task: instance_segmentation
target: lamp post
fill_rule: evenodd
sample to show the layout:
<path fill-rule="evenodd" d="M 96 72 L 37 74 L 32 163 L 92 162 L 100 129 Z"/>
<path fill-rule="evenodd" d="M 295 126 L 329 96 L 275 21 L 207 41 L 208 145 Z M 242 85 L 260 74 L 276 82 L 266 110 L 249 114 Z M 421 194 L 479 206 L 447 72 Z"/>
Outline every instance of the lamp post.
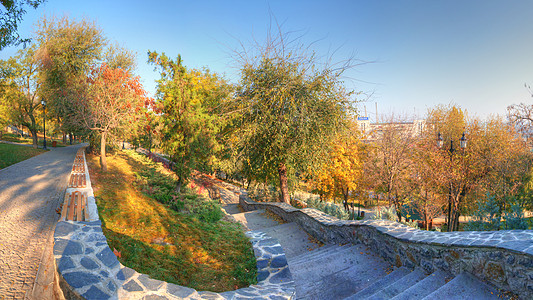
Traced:
<path fill-rule="evenodd" d="M 449 190 L 448 221 L 448 231 L 452 231 L 451 225 L 452 211 L 451 213 L 452 203 L 452 194 L 453 188 L 451 180 L 450 182 Z M 453 167 L 453 153 L 455 150 L 453 143 L 453 139 L 450 139 L 450 147 L 448 151 L 450 158 L 450 162 L 451 162 L 450 166 Z M 466 149 L 467 144 L 467 140 L 465 136 L 465 133 L 463 131 L 462 137 L 459 139 L 460 143 L 460 147 L 462 150 Z M 439 132 L 437 136 L 437 146 L 439 149 L 443 149 L 444 143 L 444 141 L 440 132 Z"/>
<path fill-rule="evenodd" d="M 46 102 L 45 100 L 41 100 L 41 103 L 43 107 L 43 130 L 44 134 L 43 145 L 43 149 L 46 150 L 47 150 L 46 143 L 46 128 L 45 124 L 46 118 Z"/>

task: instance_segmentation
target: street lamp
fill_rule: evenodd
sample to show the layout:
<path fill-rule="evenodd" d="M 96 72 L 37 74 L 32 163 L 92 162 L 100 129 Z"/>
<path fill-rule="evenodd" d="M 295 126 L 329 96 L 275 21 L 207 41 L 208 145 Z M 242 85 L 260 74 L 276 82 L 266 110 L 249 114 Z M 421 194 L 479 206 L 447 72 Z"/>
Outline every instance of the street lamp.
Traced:
<path fill-rule="evenodd" d="M 442 149 L 444 145 L 444 141 L 440 132 L 439 132 L 437 136 L 436 143 L 437 141 L 437 147 L 440 149 Z M 465 134 L 463 131 L 462 136 L 459 141 L 460 141 L 460 148 L 464 150 L 465 149 L 466 149 L 467 144 L 467 140 L 465 136 Z M 450 154 L 454 152 L 455 150 L 453 143 L 453 139 L 450 139 L 450 148 L 449 150 Z"/>
<path fill-rule="evenodd" d="M 43 107 L 43 130 L 44 134 L 43 147 L 44 150 L 47 150 L 46 145 L 46 129 L 45 125 L 46 117 L 46 102 L 45 100 L 41 100 L 41 103 Z"/>
<path fill-rule="evenodd" d="M 448 231 L 453 231 L 453 228 L 451 228 L 451 221 L 452 215 L 451 211 L 452 207 L 452 194 L 453 186 L 451 180 L 450 182 L 449 190 L 448 211 L 447 221 L 448 225 Z M 455 150 L 453 143 L 453 139 L 450 139 L 450 148 L 448 151 L 450 158 L 451 166 L 453 166 L 453 153 Z M 465 136 L 465 133 L 463 132 L 462 136 L 459 141 L 460 141 L 460 148 L 464 150 L 465 149 L 466 149 L 467 144 L 467 140 Z M 444 141 L 440 132 L 439 132 L 437 136 L 437 145 L 439 149 L 443 149 L 444 143 Z"/>

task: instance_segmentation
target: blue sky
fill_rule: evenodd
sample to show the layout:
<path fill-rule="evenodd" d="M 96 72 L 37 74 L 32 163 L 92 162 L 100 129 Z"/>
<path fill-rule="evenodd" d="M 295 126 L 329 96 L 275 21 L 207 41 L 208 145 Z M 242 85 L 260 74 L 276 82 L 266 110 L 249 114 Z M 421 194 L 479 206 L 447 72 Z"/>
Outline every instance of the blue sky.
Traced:
<path fill-rule="evenodd" d="M 159 75 L 146 63 L 148 50 L 163 52 L 172 57 L 181 54 L 186 66 L 197 68 L 205 66 L 218 73 L 224 73 L 232 82 L 238 80 L 238 71 L 232 67 L 230 51 L 238 47 L 238 40 L 249 41 L 254 37 L 262 39 L 270 21 L 270 11 L 286 30 L 300 30 L 307 33 L 303 37 L 306 42 L 318 41 L 314 45 L 316 53 L 324 55 L 336 49 L 335 58 L 340 60 L 354 53 L 356 58 L 372 62 L 346 72 L 347 88 L 373 95 L 365 104 L 369 117 L 374 121 L 376 102 L 380 118 L 391 113 L 423 116 L 427 109 L 437 104 L 456 103 L 473 115 L 484 118 L 491 114 L 505 115 L 507 106 L 514 103 L 533 101 L 523 83 L 533 84 L 533 27 L 533 1 L 314 1 L 251 1 L 151 1 L 49 0 L 36 10 L 30 9 L 18 31 L 25 37 L 32 35 L 32 26 L 43 14 L 61 16 L 66 15 L 78 19 L 85 17 L 96 22 L 111 41 L 115 41 L 139 54 L 137 72 L 150 94 L 156 90 L 154 81 Z M 4 59 L 12 55 L 16 49 L 9 48 L 0 52 L 0 58 Z"/>

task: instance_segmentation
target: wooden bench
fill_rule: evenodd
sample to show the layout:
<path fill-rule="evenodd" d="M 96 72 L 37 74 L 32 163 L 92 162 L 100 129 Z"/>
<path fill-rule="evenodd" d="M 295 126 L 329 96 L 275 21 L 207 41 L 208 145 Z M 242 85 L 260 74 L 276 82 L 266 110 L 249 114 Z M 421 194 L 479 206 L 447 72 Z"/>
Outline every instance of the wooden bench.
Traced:
<path fill-rule="evenodd" d="M 86 186 L 86 178 L 85 173 L 74 173 L 76 174 L 71 174 L 68 186 L 70 188 L 85 188 Z"/>
<path fill-rule="evenodd" d="M 75 173 L 84 173 L 85 171 L 83 162 L 82 164 L 75 164 L 77 163 L 73 164 L 72 172 Z"/>
<path fill-rule="evenodd" d="M 83 164 L 84 162 L 84 161 L 83 157 L 76 157 L 74 161 L 74 164 Z"/>
<path fill-rule="evenodd" d="M 67 194 L 64 202 L 62 206 L 61 216 L 61 220 L 68 221 L 88 221 L 89 217 L 88 214 L 87 197 L 86 193 L 82 193 L 79 191 L 74 191 L 74 192 Z"/>

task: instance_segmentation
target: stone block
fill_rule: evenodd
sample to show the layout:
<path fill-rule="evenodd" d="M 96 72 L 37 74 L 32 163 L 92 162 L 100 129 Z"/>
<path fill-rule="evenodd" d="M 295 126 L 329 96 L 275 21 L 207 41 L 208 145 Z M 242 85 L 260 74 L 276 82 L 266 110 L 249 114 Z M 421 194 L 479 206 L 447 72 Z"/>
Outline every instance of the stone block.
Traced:
<path fill-rule="evenodd" d="M 106 300 L 111 298 L 111 296 L 102 291 L 96 287 L 94 286 L 92 286 L 82 295 L 85 299 L 90 300 Z"/>
<path fill-rule="evenodd" d="M 98 268 L 99 266 L 95 261 L 88 257 L 84 257 L 80 260 L 80 264 L 87 269 L 92 270 Z"/>
<path fill-rule="evenodd" d="M 123 285 L 123 288 L 125 291 L 132 292 L 144 291 L 144 289 L 136 282 L 137 281 L 131 280 L 129 281 Z"/>
<path fill-rule="evenodd" d="M 192 296 L 197 293 L 194 289 L 177 285 L 176 284 L 168 283 L 167 286 L 167 293 L 168 293 L 179 298 L 179 299 L 183 299 Z"/>
<path fill-rule="evenodd" d="M 66 256 L 62 256 L 59 260 L 59 262 L 57 267 L 60 273 L 64 273 L 64 271 L 75 268 L 76 267 L 74 263 L 70 257 Z"/>
<path fill-rule="evenodd" d="M 89 285 L 95 284 L 99 282 L 100 282 L 100 278 L 97 276 L 93 274 L 81 271 L 75 271 L 77 272 L 66 273 L 62 273 L 63 277 L 67 283 L 71 286 L 75 288 L 80 288 Z"/>
<path fill-rule="evenodd" d="M 147 289 L 152 291 L 156 291 L 157 290 L 161 287 L 163 283 L 162 281 L 153 279 L 148 276 L 148 275 L 143 274 L 138 277 L 138 281 Z"/>
<path fill-rule="evenodd" d="M 285 268 L 283 269 L 277 273 L 271 276 L 269 280 L 269 283 L 274 284 L 279 284 L 277 283 L 292 281 L 292 276 L 290 271 L 289 268 Z"/>
<path fill-rule="evenodd" d="M 501 265 L 501 264 L 494 262 L 488 262 L 484 269 L 484 277 L 492 281 L 493 282 L 501 284 L 505 282 L 506 282 L 506 277 L 504 269 Z"/>
<path fill-rule="evenodd" d="M 127 267 L 124 267 L 120 269 L 116 276 L 117 279 L 123 281 L 130 279 L 136 272 L 136 271 L 132 269 Z"/>
<path fill-rule="evenodd" d="M 75 255 L 83 254 L 83 247 L 81 243 L 73 241 L 61 239 L 59 239 L 55 241 L 53 253 L 56 255 L 68 256 Z"/>
<path fill-rule="evenodd" d="M 96 258 L 100 260 L 104 265 L 110 268 L 112 268 L 117 265 L 119 264 L 119 262 L 117 258 L 110 248 L 106 247 L 100 252 L 96 254 Z"/>
<path fill-rule="evenodd" d="M 274 257 L 271 262 L 270 265 L 271 268 L 281 268 L 287 266 L 287 260 L 284 254 L 280 256 Z"/>
<path fill-rule="evenodd" d="M 62 221 L 60 221 L 56 226 L 55 232 L 54 233 L 54 237 L 62 237 L 66 236 L 71 233 L 75 231 L 79 228 L 79 226 L 68 222 Z"/>

